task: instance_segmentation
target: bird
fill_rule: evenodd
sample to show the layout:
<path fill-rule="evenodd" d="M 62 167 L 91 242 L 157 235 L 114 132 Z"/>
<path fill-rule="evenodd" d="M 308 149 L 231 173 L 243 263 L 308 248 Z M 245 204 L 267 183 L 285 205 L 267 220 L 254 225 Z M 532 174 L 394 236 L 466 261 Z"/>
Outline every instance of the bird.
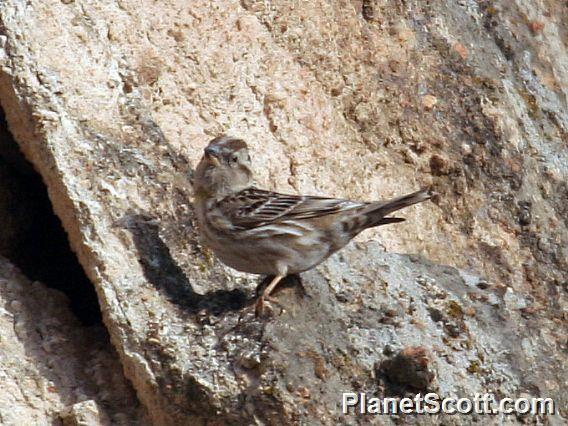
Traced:
<path fill-rule="evenodd" d="M 212 139 L 204 149 L 203 155 L 194 172 L 194 207 L 201 241 L 225 264 L 232 268 L 243 272 L 268 276 L 272 278 L 268 285 L 261 291 L 255 305 L 255 316 L 262 316 L 266 300 L 270 301 L 270 294 L 282 279 L 289 275 L 296 275 L 313 268 L 349 243 L 353 238 L 366 229 L 383 225 L 403 222 L 404 218 L 388 216 L 393 212 L 430 199 L 433 194 L 429 187 L 412 193 L 384 201 L 366 202 L 315 196 L 287 194 L 256 188 L 254 184 L 251 160 L 247 144 L 243 139 L 223 135 Z"/>

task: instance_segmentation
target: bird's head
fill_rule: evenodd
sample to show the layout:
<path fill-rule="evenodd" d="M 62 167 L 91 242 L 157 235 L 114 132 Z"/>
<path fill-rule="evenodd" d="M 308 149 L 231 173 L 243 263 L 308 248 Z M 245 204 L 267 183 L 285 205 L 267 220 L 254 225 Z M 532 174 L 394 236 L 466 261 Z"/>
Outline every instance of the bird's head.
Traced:
<path fill-rule="evenodd" d="M 252 185 L 251 161 L 246 143 L 240 139 L 228 136 L 221 136 L 212 140 L 204 150 L 204 154 L 196 169 L 195 176 L 194 185 L 196 193 L 205 195 L 209 197 L 221 198 L 240 191 Z"/>

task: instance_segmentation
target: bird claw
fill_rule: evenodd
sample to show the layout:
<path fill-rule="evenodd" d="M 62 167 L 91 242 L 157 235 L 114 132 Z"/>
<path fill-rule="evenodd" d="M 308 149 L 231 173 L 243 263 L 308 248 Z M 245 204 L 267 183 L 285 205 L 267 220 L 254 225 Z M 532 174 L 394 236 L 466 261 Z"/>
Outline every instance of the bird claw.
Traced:
<path fill-rule="evenodd" d="M 275 300 L 274 298 L 267 296 L 260 296 L 257 301 L 255 305 L 255 317 L 259 318 L 264 316 L 265 311 L 265 307 L 269 307 L 271 312 L 272 310 L 272 304 L 276 305 L 280 307 L 281 311 L 280 313 L 282 313 L 284 309 L 283 308 L 280 303 Z"/>

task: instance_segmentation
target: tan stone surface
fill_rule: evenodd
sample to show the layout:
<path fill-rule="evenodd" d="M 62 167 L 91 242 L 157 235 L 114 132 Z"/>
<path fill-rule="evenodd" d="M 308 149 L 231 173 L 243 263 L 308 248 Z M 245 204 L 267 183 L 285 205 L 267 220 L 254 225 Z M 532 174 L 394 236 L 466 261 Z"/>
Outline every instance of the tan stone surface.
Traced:
<path fill-rule="evenodd" d="M 108 327 L 129 377 L 157 423 L 183 422 L 193 415 L 207 419 L 217 412 L 233 420 L 244 391 L 259 380 L 264 393 L 270 387 L 260 379 L 244 385 L 228 363 L 235 355 L 228 349 L 216 353 L 222 327 L 236 327 L 236 318 L 227 314 L 213 327 L 194 311 L 217 290 L 237 288 L 251 292 L 257 282 L 220 266 L 195 242 L 191 210 L 191 190 L 185 179 L 188 166 L 198 159 L 206 142 L 223 131 L 249 140 L 259 185 L 270 188 L 371 200 L 409 191 L 432 182 L 441 196 L 435 204 L 420 205 L 405 213 L 407 223 L 362 235 L 361 241 L 378 238 L 389 251 L 419 253 L 434 261 L 456 266 L 486 278 L 512 321 L 520 326 L 521 355 L 533 361 L 532 371 L 523 365 L 524 381 L 506 389 L 557 393 L 560 379 L 552 370 L 566 371 L 564 328 L 566 322 L 567 234 L 566 225 L 568 53 L 566 47 L 567 8 L 562 2 L 505 1 L 379 2 L 363 2 L 226 1 L 206 2 L 121 0 L 103 1 L 7 0 L 0 7 L 1 30 L 0 47 L 0 99 L 15 138 L 46 181 L 53 204 L 88 275 L 96 285 Z M 273 397 L 280 407 L 263 419 L 313 419 L 313 413 L 302 411 L 282 393 Z M 191 310 L 172 305 L 172 284 L 189 286 L 206 299 L 189 294 Z M 154 218 L 161 229 L 135 215 L 142 213 Z M 260 407 L 267 402 L 260 397 L 252 401 Z M 445 383 L 461 380 L 450 374 Z"/>
<path fill-rule="evenodd" d="M 81 327 L 69 311 L 67 298 L 57 291 L 48 289 L 40 282 L 30 282 L 9 262 L 0 256 L 0 424 L 7 426 L 60 424 L 63 419 L 69 424 L 135 424 L 143 421 L 142 412 L 131 387 L 122 374 L 121 364 L 108 344 L 103 329 L 94 327 L 89 329 Z M 89 407 L 91 412 L 88 417 L 84 407 Z"/>

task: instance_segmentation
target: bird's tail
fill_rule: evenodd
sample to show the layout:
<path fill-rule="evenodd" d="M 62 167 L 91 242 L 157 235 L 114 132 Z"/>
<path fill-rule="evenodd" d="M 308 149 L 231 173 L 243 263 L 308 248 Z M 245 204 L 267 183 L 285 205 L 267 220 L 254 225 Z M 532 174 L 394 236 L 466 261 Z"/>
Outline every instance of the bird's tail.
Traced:
<path fill-rule="evenodd" d="M 415 204 L 425 201 L 431 198 L 433 194 L 430 188 L 424 188 L 416 192 L 389 200 L 372 203 L 362 212 L 367 218 L 364 228 L 368 228 L 386 224 L 401 222 L 405 220 L 404 218 L 390 217 L 385 217 L 388 215 L 396 211 Z"/>

